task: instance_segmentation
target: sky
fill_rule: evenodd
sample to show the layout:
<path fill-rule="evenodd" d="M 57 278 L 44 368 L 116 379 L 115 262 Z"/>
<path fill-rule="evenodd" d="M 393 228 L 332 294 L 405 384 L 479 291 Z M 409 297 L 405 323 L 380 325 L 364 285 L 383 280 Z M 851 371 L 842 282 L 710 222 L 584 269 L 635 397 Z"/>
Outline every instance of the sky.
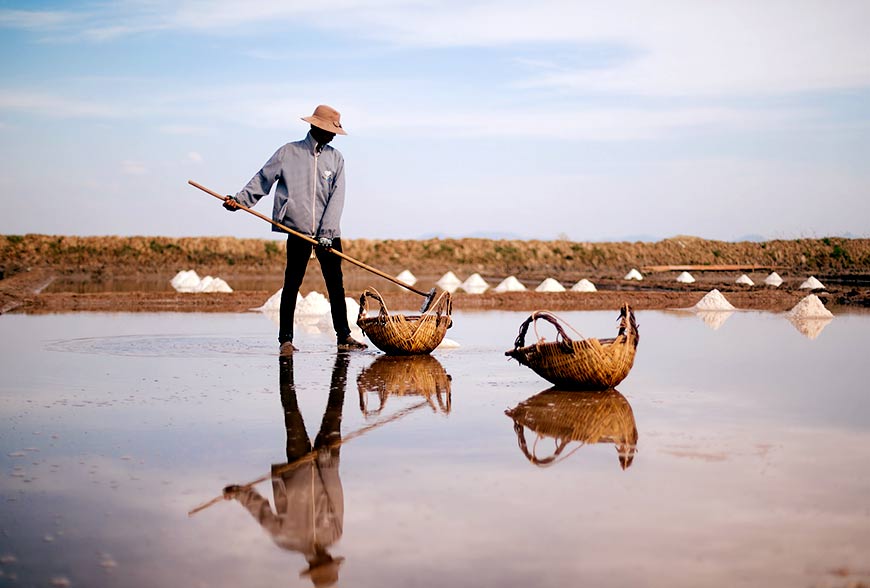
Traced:
<path fill-rule="evenodd" d="M 722 240 L 839 236 L 870 237 L 870 6 L 866 0 L 589 1 L 579 0 L 339 0 L 315 3 L 292 0 L 122 0 L 115 2 L 0 2 L 0 233 L 270 237 L 268 224 L 247 214 L 225 212 L 217 200 L 187 185 L 190 178 L 220 193 L 237 193 L 281 144 L 304 138 L 308 125 L 300 120 L 322 102 L 339 109 L 347 133 L 331 143 L 345 156 L 348 188 L 341 235 L 350 238 L 474 237 L 600 240 L 654 240 L 683 234 Z M 268 215 L 272 204 L 264 199 L 256 209 Z"/>

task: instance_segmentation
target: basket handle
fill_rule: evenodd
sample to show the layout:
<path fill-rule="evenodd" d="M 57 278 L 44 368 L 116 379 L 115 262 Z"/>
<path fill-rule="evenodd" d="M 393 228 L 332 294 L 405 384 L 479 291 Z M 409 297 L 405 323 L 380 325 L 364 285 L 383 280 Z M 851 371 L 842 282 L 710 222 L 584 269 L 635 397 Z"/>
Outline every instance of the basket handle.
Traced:
<path fill-rule="evenodd" d="M 376 290 L 367 288 L 360 296 L 359 310 L 357 320 L 357 325 L 365 315 L 368 308 L 368 299 L 370 298 L 378 302 L 380 308 L 379 309 L 378 318 L 380 323 L 386 323 L 389 316 L 389 314 L 382 297 Z"/>
<path fill-rule="evenodd" d="M 558 333 L 557 338 L 561 337 L 560 345 L 563 351 L 567 353 L 573 352 L 573 348 L 572 341 L 563 328 L 556 317 L 547 311 L 535 311 L 521 324 L 518 335 L 514 342 L 515 350 L 519 349 L 525 346 L 525 339 L 528 329 L 531 324 L 539 319 L 543 319 L 551 323 L 556 329 Z"/>
<path fill-rule="evenodd" d="M 571 440 L 559 439 L 555 451 L 551 456 L 543 458 L 538 458 L 533 452 L 529 450 L 525 437 L 525 431 L 523 425 L 516 421 L 514 423 L 514 429 L 517 436 L 518 444 L 521 451 L 531 463 L 540 466 L 547 466 L 553 464 L 569 444 Z"/>

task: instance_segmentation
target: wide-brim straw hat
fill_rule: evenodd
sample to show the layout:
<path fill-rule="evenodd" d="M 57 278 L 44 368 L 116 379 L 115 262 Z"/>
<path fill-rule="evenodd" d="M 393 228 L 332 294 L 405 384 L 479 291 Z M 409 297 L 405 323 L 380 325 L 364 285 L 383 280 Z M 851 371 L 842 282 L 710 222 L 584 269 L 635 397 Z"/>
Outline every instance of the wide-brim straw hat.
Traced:
<path fill-rule="evenodd" d="M 342 135 L 347 135 L 346 131 L 342 128 L 340 120 L 340 113 L 332 107 L 325 105 L 318 105 L 311 116 L 305 117 L 301 117 L 301 119 L 321 129 L 330 133 Z"/>

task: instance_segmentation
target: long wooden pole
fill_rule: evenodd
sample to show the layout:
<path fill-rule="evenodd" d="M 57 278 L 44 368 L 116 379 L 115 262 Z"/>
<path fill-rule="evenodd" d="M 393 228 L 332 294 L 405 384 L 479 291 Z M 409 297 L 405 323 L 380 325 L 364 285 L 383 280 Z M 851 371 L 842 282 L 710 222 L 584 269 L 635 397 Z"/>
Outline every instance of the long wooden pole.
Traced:
<path fill-rule="evenodd" d="M 424 303 L 423 307 L 424 311 L 429 305 L 435 293 L 434 287 L 430 292 L 424 292 L 415 288 L 408 284 L 384 272 L 366 264 L 339 251 L 329 247 L 328 251 L 353 264 L 392 282 L 427 299 Z M 256 211 L 241 204 L 237 203 L 238 208 L 262 219 L 290 234 L 302 239 L 314 245 L 318 244 L 317 240 L 312 237 L 294 230 Z M 222 195 L 192 180 L 188 180 L 189 184 L 223 201 L 226 200 L 227 196 Z"/>
<path fill-rule="evenodd" d="M 342 445 L 376 428 L 399 419 L 416 410 L 427 405 L 428 401 L 424 401 L 405 408 L 390 416 L 365 426 L 347 435 L 343 439 L 328 444 L 327 448 L 331 449 Z M 240 486 L 245 489 L 250 488 L 269 479 L 274 475 L 286 472 L 316 459 L 319 449 L 315 449 L 293 462 L 285 464 L 276 470 Z M 225 500 L 224 496 L 220 495 L 190 510 L 187 515 L 191 517 L 215 504 Z"/>

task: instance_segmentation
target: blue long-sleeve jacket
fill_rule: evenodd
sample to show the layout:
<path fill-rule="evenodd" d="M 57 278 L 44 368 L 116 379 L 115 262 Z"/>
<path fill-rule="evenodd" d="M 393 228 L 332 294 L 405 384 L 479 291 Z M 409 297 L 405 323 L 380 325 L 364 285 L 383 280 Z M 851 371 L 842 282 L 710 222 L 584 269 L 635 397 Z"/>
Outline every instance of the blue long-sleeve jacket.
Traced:
<path fill-rule="evenodd" d="M 323 237 L 333 238 L 340 237 L 340 220 L 345 200 L 345 179 L 343 155 L 338 151 L 326 144 L 318 153 L 316 142 L 310 133 L 303 140 L 289 143 L 279 148 L 263 167 L 234 198 L 246 207 L 252 207 L 264 196 L 269 193 L 276 181 L 272 219 L 299 232 L 316 238 Z M 273 231 L 284 232 L 273 226 Z"/>

